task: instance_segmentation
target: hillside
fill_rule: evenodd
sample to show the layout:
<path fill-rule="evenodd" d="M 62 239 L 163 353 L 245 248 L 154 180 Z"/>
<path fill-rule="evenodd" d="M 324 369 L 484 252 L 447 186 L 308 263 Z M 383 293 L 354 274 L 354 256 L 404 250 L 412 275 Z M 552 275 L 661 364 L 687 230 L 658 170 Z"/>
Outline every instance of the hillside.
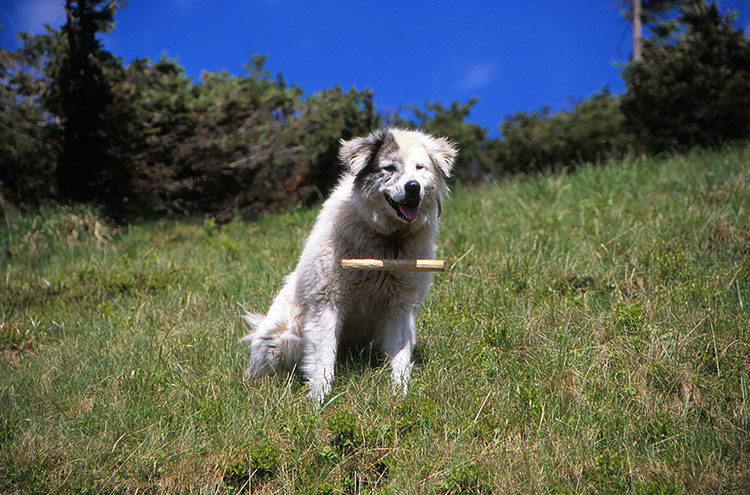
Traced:
<path fill-rule="evenodd" d="M 633 158 L 556 175 L 528 176 L 476 188 L 456 186 L 444 210 L 440 249 L 451 270 L 437 276 L 420 318 L 418 353 L 410 393 L 403 399 L 391 397 L 388 373 L 368 350 L 342 358 L 331 399 L 320 412 L 307 401 L 298 377 L 248 382 L 241 378 L 249 350 L 236 342 L 244 333 L 238 317 L 243 308 L 264 311 L 298 255 L 316 212 L 302 209 L 248 223 L 157 221 L 116 228 L 87 208 L 49 210 L 8 222 L 0 231 L 0 492 L 237 493 L 250 486 L 253 493 L 673 493 L 742 492 L 750 489 L 750 240 L 750 146 L 653 159 Z"/>

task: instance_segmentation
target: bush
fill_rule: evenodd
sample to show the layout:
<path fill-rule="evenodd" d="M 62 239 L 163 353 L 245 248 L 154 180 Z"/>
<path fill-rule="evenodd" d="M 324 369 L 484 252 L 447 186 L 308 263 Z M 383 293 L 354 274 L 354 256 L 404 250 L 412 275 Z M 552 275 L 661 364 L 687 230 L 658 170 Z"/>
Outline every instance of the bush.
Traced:
<path fill-rule="evenodd" d="M 501 131 L 504 137 L 500 144 L 498 160 L 502 165 L 504 171 L 514 173 L 539 171 L 573 165 L 582 162 L 595 162 L 612 155 L 620 155 L 632 142 L 632 138 L 624 128 L 624 118 L 621 112 L 619 99 L 611 95 L 609 90 L 606 86 L 601 92 L 596 93 L 587 99 L 575 104 L 572 111 L 563 111 L 551 115 L 547 107 L 540 112 L 517 112 L 501 123 Z"/>
<path fill-rule="evenodd" d="M 639 143 L 654 152 L 673 149 L 685 149 L 695 145 L 714 146 L 728 140 L 750 138 L 750 43 L 744 36 L 743 31 L 733 28 L 731 15 L 721 15 L 715 3 L 709 5 L 694 2 L 691 6 L 681 10 L 680 22 L 686 26 L 686 35 L 676 43 L 660 45 L 653 43 L 645 43 L 643 60 L 630 62 L 623 74 L 628 89 L 622 98 L 622 107 L 627 127 L 637 136 Z"/>
<path fill-rule="evenodd" d="M 21 207 L 34 207 L 54 195 L 54 172 L 58 149 L 55 125 L 47 117 L 40 101 L 45 83 L 34 74 L 41 70 L 43 63 L 34 49 L 24 49 L 14 53 L 0 47 L 0 214 L 7 214 L 8 203 Z M 19 36 L 25 45 L 30 45 L 29 36 L 23 33 Z M 39 36 L 44 42 L 48 37 Z"/>
<path fill-rule="evenodd" d="M 302 88 L 287 85 L 279 74 L 275 78 L 265 68 L 265 57 L 257 56 L 245 67 L 247 74 L 235 76 L 225 72 L 203 74 L 200 82 L 194 82 L 179 64 L 165 56 L 155 63 L 139 58 L 126 67 L 102 49 L 96 53 L 108 62 L 98 77 L 106 82 L 107 104 L 89 120 L 86 107 L 75 107 L 76 119 L 66 119 L 68 127 L 58 124 L 63 113 L 56 81 L 64 39 L 62 31 L 50 30 L 46 35 L 22 36 L 24 46 L 16 53 L 0 49 L 0 103 L 4 103 L 0 116 L 0 207 L 4 211 L 11 205 L 34 207 L 50 199 L 89 201 L 105 205 L 109 215 L 117 218 L 136 215 L 209 213 L 225 218 L 236 215 L 251 216 L 301 203 L 310 203 L 327 194 L 341 173 L 337 156 L 339 141 L 367 133 L 378 124 L 370 91 L 344 90 L 337 86 L 305 97 Z M 79 134 L 96 139 L 96 146 L 78 146 L 80 156 L 64 152 L 69 127 L 82 122 Z M 108 126 L 97 124 L 92 131 L 90 123 L 102 117 Z M 74 91 L 81 93 L 75 80 L 69 82 Z"/>
<path fill-rule="evenodd" d="M 145 139 L 134 159 L 140 172 L 135 182 L 146 212 L 195 213 L 208 212 L 224 217 L 238 215 L 249 216 L 318 199 L 334 185 L 341 170 L 337 165 L 338 141 L 368 131 L 376 125 L 371 92 L 352 90 L 345 92 L 336 87 L 303 98 L 303 91 L 297 86 L 287 86 L 280 74 L 275 80 L 264 67 L 265 57 L 255 57 L 246 68 L 250 74 L 238 77 L 227 73 L 204 73 L 199 84 L 193 83 L 175 61 L 164 58 L 153 64 L 146 60 L 135 60 L 128 68 L 128 87 L 134 88 L 133 101 L 138 110 L 138 121 Z"/>
<path fill-rule="evenodd" d="M 477 103 L 478 99 L 471 99 L 467 103 L 453 102 L 448 108 L 439 103 L 426 102 L 423 109 L 416 105 L 407 107 L 413 111 L 417 122 L 401 122 L 409 127 L 420 128 L 437 136 L 446 137 L 457 144 L 459 152 L 456 158 L 454 172 L 457 178 L 466 181 L 480 181 L 492 176 L 496 173 L 493 153 L 491 153 L 492 140 L 487 139 L 487 129 L 475 123 L 466 122 L 472 107 Z"/>

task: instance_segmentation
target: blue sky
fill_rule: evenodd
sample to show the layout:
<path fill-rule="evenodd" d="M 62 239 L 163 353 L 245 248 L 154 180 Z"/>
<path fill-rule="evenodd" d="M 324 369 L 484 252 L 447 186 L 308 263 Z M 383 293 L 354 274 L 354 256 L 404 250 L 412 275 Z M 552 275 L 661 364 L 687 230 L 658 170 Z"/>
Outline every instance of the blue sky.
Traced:
<path fill-rule="evenodd" d="M 500 121 L 517 110 L 535 111 L 548 104 L 554 110 L 570 108 L 570 98 L 584 98 L 608 85 L 615 94 L 625 90 L 619 67 L 629 58 L 631 47 L 630 25 L 621 17 L 618 0 L 587 1 L 565 0 L 512 1 L 430 1 L 194 0 L 131 0 L 117 13 L 115 31 L 103 37 L 105 48 L 128 62 L 137 57 L 159 58 L 164 53 L 176 59 L 197 80 L 202 70 L 242 73 L 242 66 L 256 53 L 268 55 L 268 69 L 283 73 L 285 80 L 311 92 L 337 85 L 373 89 L 378 110 L 388 112 L 407 104 L 437 101 L 445 104 L 474 97 L 480 98 L 469 119 L 488 128 L 496 136 Z M 45 22 L 57 27 L 65 21 L 61 0 L 0 0 L 0 46 L 17 49 L 16 31 L 40 32 Z M 745 8 L 750 0 L 720 0 L 720 8 L 740 11 L 738 25 L 748 30 L 750 18 Z"/>

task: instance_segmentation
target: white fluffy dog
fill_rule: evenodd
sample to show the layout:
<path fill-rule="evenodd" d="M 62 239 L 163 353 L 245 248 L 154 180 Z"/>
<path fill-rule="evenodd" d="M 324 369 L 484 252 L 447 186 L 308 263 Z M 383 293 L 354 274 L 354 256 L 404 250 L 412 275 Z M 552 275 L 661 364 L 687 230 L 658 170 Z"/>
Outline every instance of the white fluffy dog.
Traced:
<path fill-rule="evenodd" d="M 376 131 L 367 136 L 342 142 L 340 157 L 347 169 L 329 198 L 324 203 L 296 267 L 273 302 L 267 315 L 247 314 L 243 317 L 254 330 L 241 340 L 251 345 L 251 355 L 246 373 L 248 377 L 276 374 L 280 370 L 300 370 L 308 385 L 310 397 L 319 403 L 331 390 L 337 351 L 341 344 L 374 342 L 385 355 L 396 391 L 405 394 L 411 370 L 411 357 L 416 339 L 415 319 L 431 283 L 431 274 L 426 272 L 348 271 L 341 268 L 342 258 L 433 258 L 442 198 L 447 194 L 445 179 L 450 174 L 457 151 L 449 141 L 416 131 L 391 128 Z"/>

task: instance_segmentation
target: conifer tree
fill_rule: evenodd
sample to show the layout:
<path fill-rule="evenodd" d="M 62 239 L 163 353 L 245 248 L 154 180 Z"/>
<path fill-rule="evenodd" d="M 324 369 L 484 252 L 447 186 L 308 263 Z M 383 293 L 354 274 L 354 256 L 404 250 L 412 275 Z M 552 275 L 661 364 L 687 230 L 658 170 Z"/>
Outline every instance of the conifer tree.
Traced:
<path fill-rule="evenodd" d="M 51 104 L 62 125 L 62 144 L 56 172 L 58 194 L 61 199 L 82 202 L 102 200 L 107 203 L 120 200 L 128 182 L 127 172 L 112 151 L 110 140 L 112 132 L 106 115 L 109 106 L 114 100 L 111 84 L 106 72 L 106 67 L 118 64 L 112 55 L 104 51 L 95 34 L 108 31 L 112 27 L 116 6 L 114 2 L 103 0 L 66 0 L 65 8 L 68 19 L 62 29 L 64 40 L 63 55 L 54 78 L 57 88 L 50 96 Z"/>
<path fill-rule="evenodd" d="M 732 14 L 722 15 L 716 3 L 693 0 L 679 7 L 681 35 L 672 43 L 645 43 L 643 59 L 629 64 L 623 74 L 627 85 L 627 92 L 623 95 L 621 107 L 628 126 L 646 148 L 653 151 L 688 148 L 695 145 L 712 146 L 733 139 L 744 139 L 750 136 L 750 43 L 742 30 L 733 26 L 734 18 Z"/>

